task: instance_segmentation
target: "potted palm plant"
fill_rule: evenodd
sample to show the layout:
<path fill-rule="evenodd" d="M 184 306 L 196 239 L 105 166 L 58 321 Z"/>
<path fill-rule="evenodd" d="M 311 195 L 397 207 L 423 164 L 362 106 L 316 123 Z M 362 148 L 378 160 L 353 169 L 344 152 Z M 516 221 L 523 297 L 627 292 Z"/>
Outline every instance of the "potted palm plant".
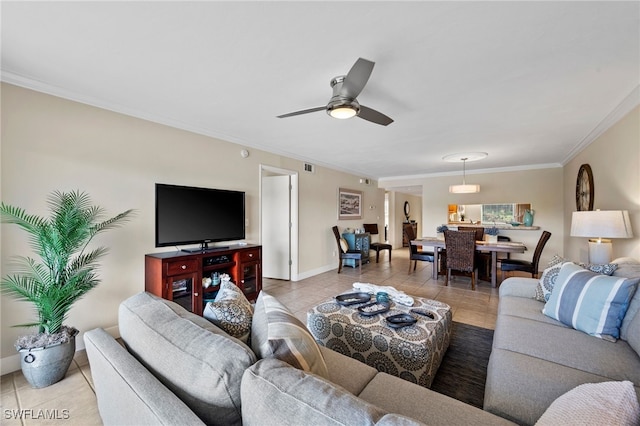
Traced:
<path fill-rule="evenodd" d="M 76 191 L 66 193 L 55 191 L 47 198 L 51 214 L 49 218 L 28 214 L 21 208 L 0 203 L 0 214 L 2 222 L 17 225 L 28 233 L 31 247 L 41 260 L 28 257 L 17 257 L 15 264 L 15 272 L 0 281 L 1 291 L 17 300 L 31 302 L 37 314 L 37 320 L 31 323 L 16 325 L 20 327 L 38 327 L 38 333 L 18 337 L 15 348 L 20 352 L 22 372 L 33 388 L 43 388 L 59 381 L 65 376 L 75 353 L 75 337 L 78 332 L 75 328 L 63 325 L 73 304 L 99 283 L 97 274 L 98 260 L 108 252 L 105 247 L 89 248 L 89 244 L 97 234 L 120 225 L 133 211 L 128 210 L 104 221 L 104 209 L 92 205 L 87 193 Z"/>

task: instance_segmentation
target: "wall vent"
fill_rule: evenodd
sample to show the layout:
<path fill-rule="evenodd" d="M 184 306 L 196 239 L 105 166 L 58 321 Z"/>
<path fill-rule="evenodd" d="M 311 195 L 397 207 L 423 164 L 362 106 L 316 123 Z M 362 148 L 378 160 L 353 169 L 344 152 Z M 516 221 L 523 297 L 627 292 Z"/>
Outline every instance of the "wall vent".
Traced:
<path fill-rule="evenodd" d="M 310 173 L 315 173 L 315 165 L 308 163 L 304 163 L 304 171 Z"/>
<path fill-rule="evenodd" d="M 372 182 L 371 179 L 367 178 L 360 178 L 360 183 L 366 185 L 371 185 Z"/>

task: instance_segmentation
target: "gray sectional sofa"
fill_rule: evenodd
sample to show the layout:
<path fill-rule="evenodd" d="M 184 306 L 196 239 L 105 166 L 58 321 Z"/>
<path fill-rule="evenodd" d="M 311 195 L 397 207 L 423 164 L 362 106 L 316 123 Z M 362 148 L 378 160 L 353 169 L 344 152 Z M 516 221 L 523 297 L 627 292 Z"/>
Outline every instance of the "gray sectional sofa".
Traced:
<path fill-rule="evenodd" d="M 534 298 L 538 279 L 512 277 L 505 280 L 500 287 L 500 298 L 492 351 L 489 362 L 485 392 L 484 409 L 495 414 L 521 424 L 534 424 L 555 399 L 579 385 L 609 381 L 632 381 L 640 402 L 640 291 L 636 291 L 622 323 L 620 339 L 615 342 L 607 341 L 576 330 L 542 314 L 544 303 Z M 629 257 L 612 261 L 619 264 L 614 276 L 631 278 L 640 276 L 640 263 Z"/>
<path fill-rule="evenodd" d="M 328 379 L 303 371 L 272 357 L 259 360 L 250 347 L 230 336 L 203 318 L 189 313 L 175 303 L 141 292 L 123 302 L 119 310 L 119 325 L 123 346 L 102 329 L 90 330 L 84 336 L 100 413 L 105 425 L 173 425 L 217 424 L 222 425 L 365 425 L 369 424 L 394 425 L 438 424 L 443 425 L 501 425 L 513 423 L 495 415 L 377 370 L 342 354 L 320 347 L 328 373 Z"/>

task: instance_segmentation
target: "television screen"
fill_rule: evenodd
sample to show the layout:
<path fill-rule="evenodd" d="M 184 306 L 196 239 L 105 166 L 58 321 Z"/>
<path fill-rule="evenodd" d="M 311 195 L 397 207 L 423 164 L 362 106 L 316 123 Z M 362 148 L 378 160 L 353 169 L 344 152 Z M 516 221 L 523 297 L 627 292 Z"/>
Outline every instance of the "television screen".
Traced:
<path fill-rule="evenodd" d="M 209 242 L 241 240 L 245 238 L 245 193 L 240 191 L 202 188 L 162 184 L 156 183 L 156 247 L 201 243 L 204 250 Z"/>

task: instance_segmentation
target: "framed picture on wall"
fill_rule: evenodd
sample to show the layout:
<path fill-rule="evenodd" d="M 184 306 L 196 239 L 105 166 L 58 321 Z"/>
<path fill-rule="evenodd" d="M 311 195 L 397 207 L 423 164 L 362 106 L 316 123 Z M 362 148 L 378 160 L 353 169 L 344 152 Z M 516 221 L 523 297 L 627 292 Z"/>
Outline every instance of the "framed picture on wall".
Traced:
<path fill-rule="evenodd" d="M 362 219 L 362 202 L 363 192 L 361 191 L 339 188 L 338 199 L 338 219 L 341 220 Z"/>

